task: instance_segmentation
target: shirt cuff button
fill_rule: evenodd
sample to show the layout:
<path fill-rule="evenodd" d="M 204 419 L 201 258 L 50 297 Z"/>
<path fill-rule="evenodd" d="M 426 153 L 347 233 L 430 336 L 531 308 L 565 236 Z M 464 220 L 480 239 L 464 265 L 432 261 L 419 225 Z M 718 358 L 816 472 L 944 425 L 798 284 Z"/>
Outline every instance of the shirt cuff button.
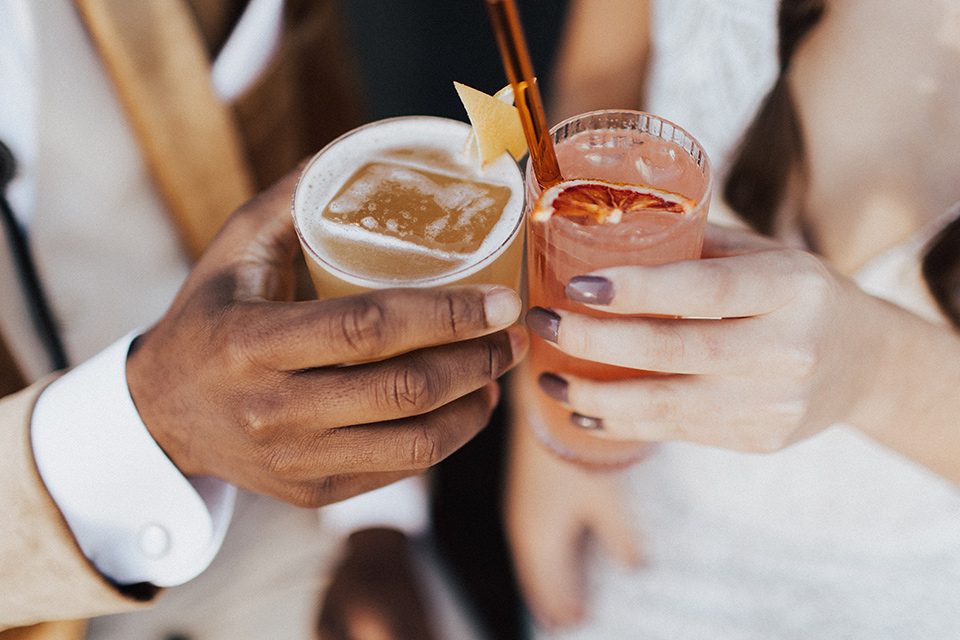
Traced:
<path fill-rule="evenodd" d="M 146 557 L 152 559 L 159 559 L 167 555 L 170 549 L 170 533 L 162 526 L 155 523 L 151 523 L 143 526 L 139 533 L 138 538 L 141 553 Z"/>

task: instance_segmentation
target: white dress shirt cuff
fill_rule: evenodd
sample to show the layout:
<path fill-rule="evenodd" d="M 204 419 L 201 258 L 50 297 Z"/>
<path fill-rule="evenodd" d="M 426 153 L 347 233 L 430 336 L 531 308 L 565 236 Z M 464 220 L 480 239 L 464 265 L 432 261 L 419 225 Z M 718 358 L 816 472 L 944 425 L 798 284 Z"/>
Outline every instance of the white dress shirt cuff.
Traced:
<path fill-rule="evenodd" d="M 125 363 L 134 332 L 55 381 L 40 395 L 32 417 L 31 436 L 35 459 L 42 479 L 61 510 L 81 549 L 102 574 L 119 585 L 148 582 L 162 587 L 183 584 L 203 571 L 218 552 L 232 514 L 236 488 L 215 478 L 186 478 L 156 444 L 140 418 L 126 384 Z"/>
<path fill-rule="evenodd" d="M 343 534 L 370 528 L 390 528 L 399 530 L 412 537 L 422 534 L 427 530 L 429 524 L 427 487 L 423 476 L 414 476 L 383 487 L 322 508 L 320 512 L 323 522 Z"/>

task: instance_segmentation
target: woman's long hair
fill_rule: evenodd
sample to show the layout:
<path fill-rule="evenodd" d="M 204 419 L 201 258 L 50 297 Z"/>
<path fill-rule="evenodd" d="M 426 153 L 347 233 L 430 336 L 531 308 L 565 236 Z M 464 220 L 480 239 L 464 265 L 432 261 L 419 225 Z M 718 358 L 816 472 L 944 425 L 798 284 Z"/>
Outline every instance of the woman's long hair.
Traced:
<path fill-rule="evenodd" d="M 778 22 L 780 74 L 746 133 L 735 156 L 724 187 L 724 196 L 730 206 L 758 231 L 769 235 L 773 232 L 775 215 L 786 193 L 790 176 L 794 170 L 802 169 L 804 156 L 802 127 L 790 91 L 787 75 L 792 57 L 799 43 L 820 20 L 825 10 L 825 0 L 781 0 Z M 922 265 L 924 278 L 938 305 L 956 327 L 960 327 L 960 217 L 943 229 L 929 244 Z"/>

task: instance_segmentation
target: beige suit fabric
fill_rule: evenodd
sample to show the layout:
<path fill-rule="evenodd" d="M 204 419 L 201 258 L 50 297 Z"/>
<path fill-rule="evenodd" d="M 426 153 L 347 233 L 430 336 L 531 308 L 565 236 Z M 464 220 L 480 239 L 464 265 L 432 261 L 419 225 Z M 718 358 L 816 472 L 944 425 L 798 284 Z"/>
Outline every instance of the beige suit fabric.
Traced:
<path fill-rule="evenodd" d="M 58 509 L 43 484 L 33 459 L 29 430 L 30 415 L 39 393 L 50 382 L 49 378 L 0 401 L 0 502 L 0 541 L 5 546 L 0 558 L 0 574 L 5 585 L 15 585 L 0 602 L 0 628 L 28 625 L 53 618 L 62 619 L 87 617 L 103 613 L 130 610 L 144 605 L 123 596 L 92 567 L 80 551 Z"/>

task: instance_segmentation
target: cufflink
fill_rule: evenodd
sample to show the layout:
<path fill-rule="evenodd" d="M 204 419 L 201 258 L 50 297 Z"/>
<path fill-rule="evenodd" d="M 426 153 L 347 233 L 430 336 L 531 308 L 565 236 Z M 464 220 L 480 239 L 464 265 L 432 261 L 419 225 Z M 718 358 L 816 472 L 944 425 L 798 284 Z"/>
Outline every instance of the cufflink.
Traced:
<path fill-rule="evenodd" d="M 152 559 L 159 559 L 165 556 L 170 550 L 171 544 L 170 535 L 166 528 L 156 523 L 150 523 L 143 526 L 138 535 L 138 542 L 141 553 L 146 557 Z"/>

